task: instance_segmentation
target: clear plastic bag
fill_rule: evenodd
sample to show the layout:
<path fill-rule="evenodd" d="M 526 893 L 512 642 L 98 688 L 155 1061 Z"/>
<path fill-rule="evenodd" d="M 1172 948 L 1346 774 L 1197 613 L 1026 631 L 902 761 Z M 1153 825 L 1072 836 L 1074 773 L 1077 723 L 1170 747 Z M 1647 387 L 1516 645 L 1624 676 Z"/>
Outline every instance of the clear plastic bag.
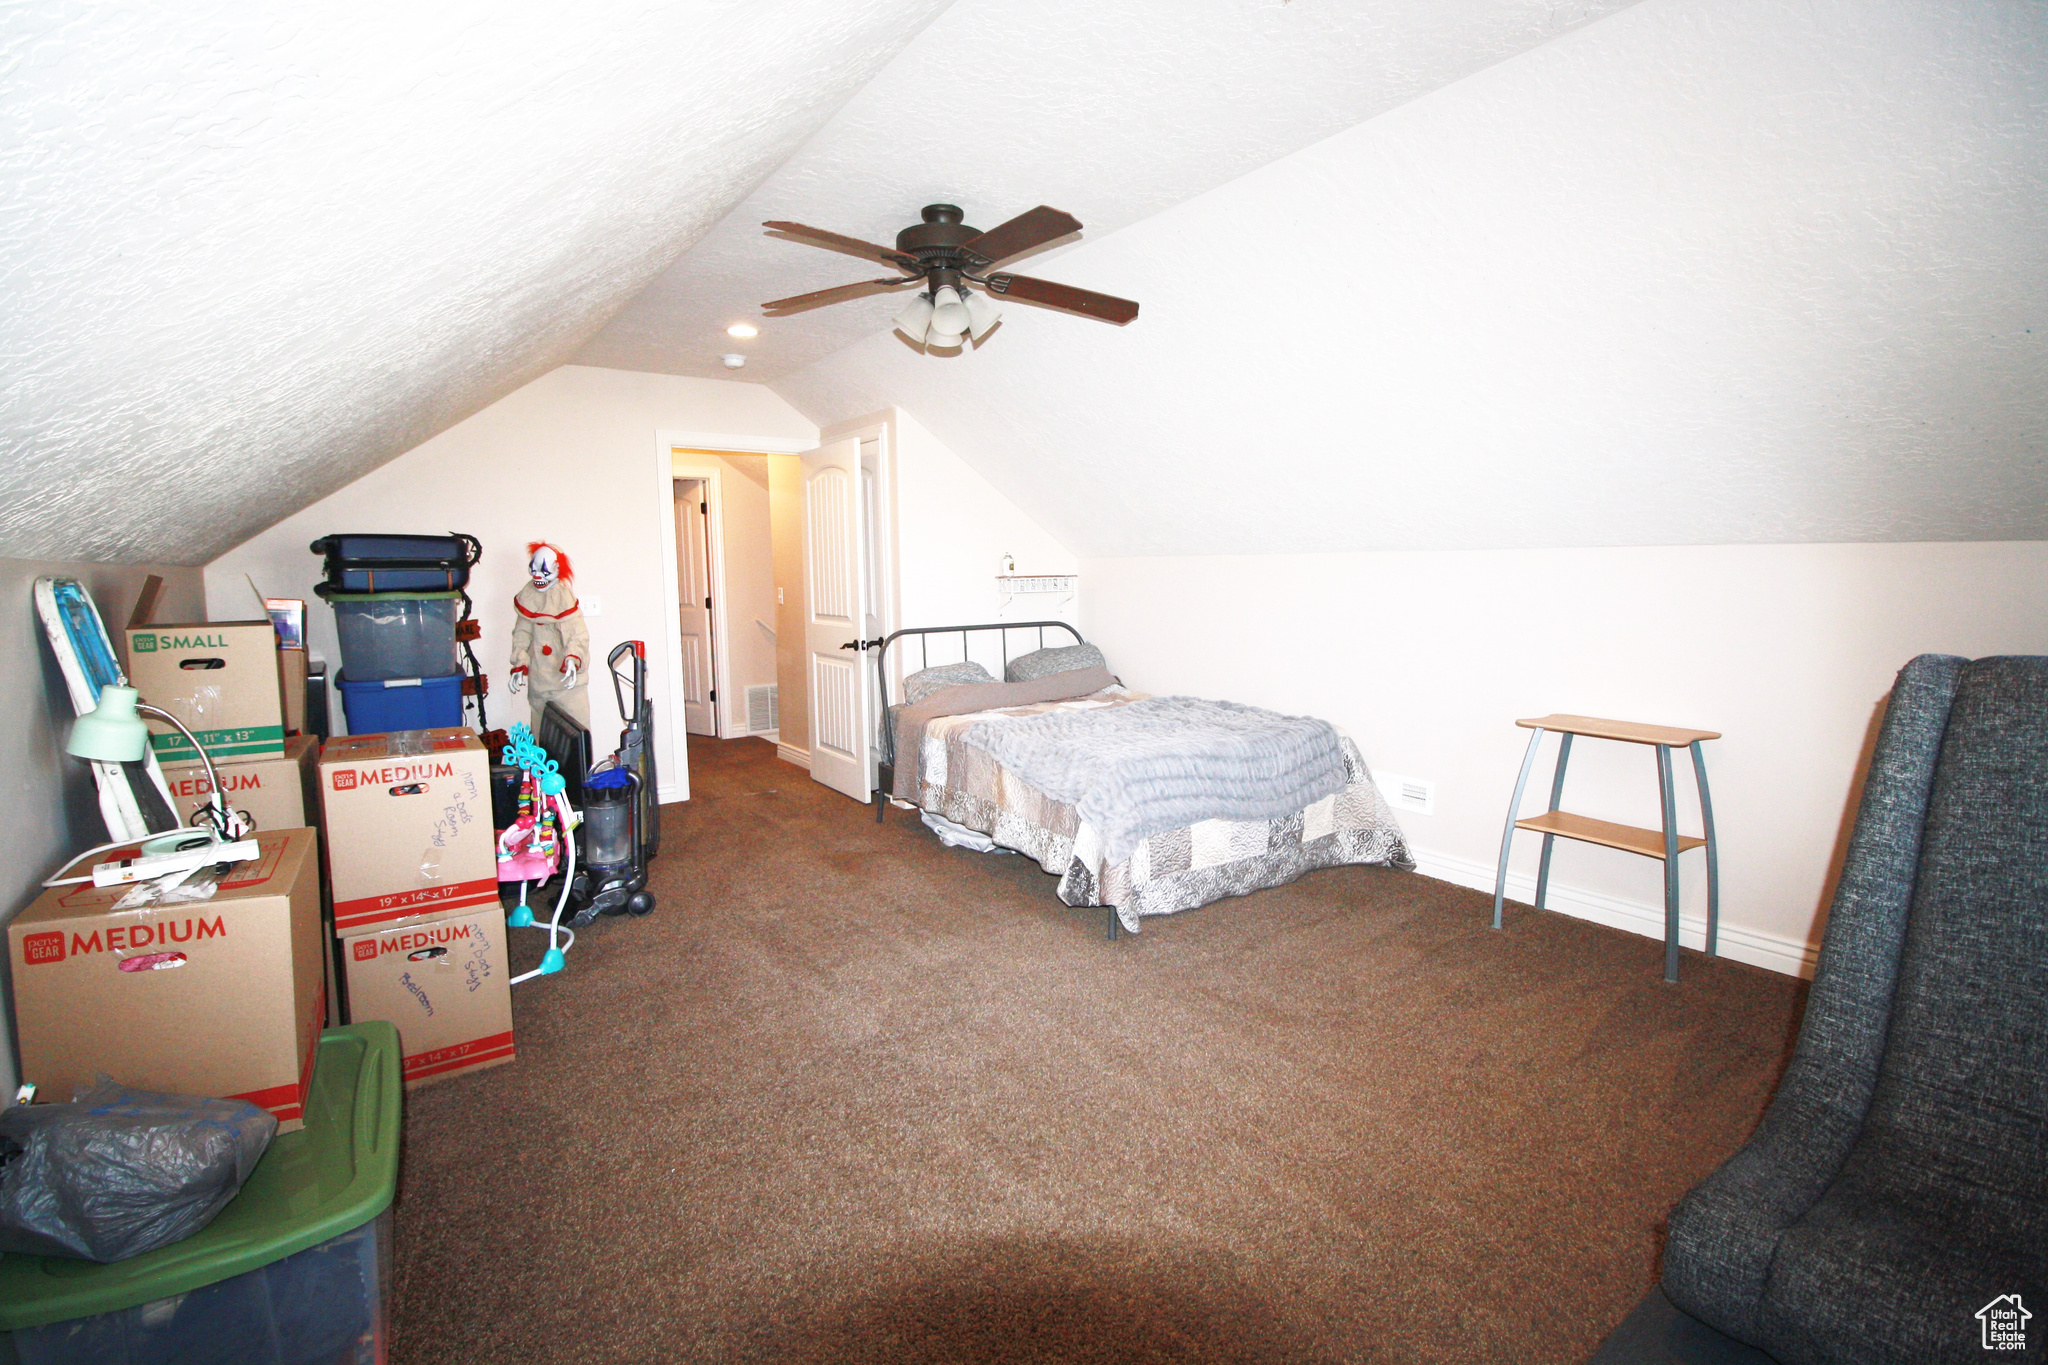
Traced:
<path fill-rule="evenodd" d="M 238 1192 L 275 1134 L 277 1119 L 245 1101 L 162 1094 L 129 1089 L 102 1077 L 68 1104 L 10 1106 L 0 1116 L 0 1251 L 114 1262 L 175 1242 L 205 1227 Z"/>

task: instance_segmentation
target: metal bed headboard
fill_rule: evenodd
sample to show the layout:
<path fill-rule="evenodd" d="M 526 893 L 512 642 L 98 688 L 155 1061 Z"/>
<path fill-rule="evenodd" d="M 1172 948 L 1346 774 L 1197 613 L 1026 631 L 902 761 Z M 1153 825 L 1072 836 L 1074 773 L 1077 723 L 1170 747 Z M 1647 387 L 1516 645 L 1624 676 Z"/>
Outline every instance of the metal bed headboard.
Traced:
<path fill-rule="evenodd" d="M 1045 648 L 1044 631 L 1049 628 L 1065 631 L 1076 645 L 1085 643 L 1077 629 L 1064 621 L 1041 621 L 992 623 L 956 626 L 901 629 L 879 641 L 876 669 L 884 717 L 890 704 L 887 662 L 889 646 L 906 637 L 917 637 L 920 650 L 920 670 L 929 666 L 928 636 L 957 635 L 961 638 L 962 660 L 968 657 L 969 636 L 976 633 L 999 632 L 1005 671 L 1010 659 L 1007 636 L 1011 630 L 1035 630 L 1037 635 L 1033 650 Z"/>
<path fill-rule="evenodd" d="M 978 633 L 998 632 L 1005 673 L 1009 662 L 1008 633 L 1015 630 L 1036 631 L 1034 650 L 1046 647 L 1045 632 L 1049 629 L 1067 632 L 1075 645 L 1086 643 L 1076 628 L 1068 623 L 1055 620 L 1038 621 L 986 623 L 938 627 L 900 629 L 877 641 L 864 643 L 877 651 L 876 673 L 880 704 L 876 719 L 878 735 L 877 789 L 872 794 L 878 822 L 882 820 L 893 781 L 893 734 L 889 725 L 890 689 L 887 661 L 890 647 L 909 637 L 917 637 L 920 653 L 920 668 L 929 667 L 929 637 L 959 635 L 963 661 L 969 657 L 969 637 Z"/>

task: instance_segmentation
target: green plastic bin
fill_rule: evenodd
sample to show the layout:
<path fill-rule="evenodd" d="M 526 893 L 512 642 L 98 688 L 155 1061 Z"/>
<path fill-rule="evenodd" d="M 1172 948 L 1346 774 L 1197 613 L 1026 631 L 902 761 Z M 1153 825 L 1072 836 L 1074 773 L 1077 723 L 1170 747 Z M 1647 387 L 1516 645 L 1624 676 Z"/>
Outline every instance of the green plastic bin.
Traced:
<path fill-rule="evenodd" d="M 402 1106 L 402 1057 L 396 1027 L 386 1022 L 366 1022 L 322 1033 L 303 1130 L 275 1138 L 234 1200 L 205 1229 L 177 1243 L 118 1263 L 102 1264 L 61 1257 L 0 1255 L 0 1363 L 91 1362 L 113 1365 L 245 1365 L 378 1365 L 384 1358 L 390 1255 L 389 1207 L 396 1191 Z"/>

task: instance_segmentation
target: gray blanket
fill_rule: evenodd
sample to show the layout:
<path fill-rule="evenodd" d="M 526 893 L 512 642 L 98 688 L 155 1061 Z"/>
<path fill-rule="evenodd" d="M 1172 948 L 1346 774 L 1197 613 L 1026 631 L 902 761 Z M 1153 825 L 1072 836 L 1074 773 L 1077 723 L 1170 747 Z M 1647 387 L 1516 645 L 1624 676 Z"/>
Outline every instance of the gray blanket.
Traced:
<path fill-rule="evenodd" d="M 894 767 L 893 796 L 916 803 L 918 787 L 918 764 L 926 723 L 937 718 L 1090 695 L 1116 682 L 1106 669 L 1098 667 L 1051 674 L 1031 681 L 1013 683 L 992 681 L 942 687 L 920 702 L 890 707 L 887 730 L 890 759 Z"/>
<path fill-rule="evenodd" d="M 1109 862 L 1122 862 L 1145 837 L 1210 819 L 1253 821 L 1278 819 L 1343 789 L 1346 781 L 1341 742 L 1333 726 L 1314 718 L 1286 716 L 1241 704 L 1184 697 L 1162 697 L 1097 711 L 1063 712 L 978 724 L 965 740 L 1044 793 L 1074 806 L 1080 817 L 1100 830 Z"/>

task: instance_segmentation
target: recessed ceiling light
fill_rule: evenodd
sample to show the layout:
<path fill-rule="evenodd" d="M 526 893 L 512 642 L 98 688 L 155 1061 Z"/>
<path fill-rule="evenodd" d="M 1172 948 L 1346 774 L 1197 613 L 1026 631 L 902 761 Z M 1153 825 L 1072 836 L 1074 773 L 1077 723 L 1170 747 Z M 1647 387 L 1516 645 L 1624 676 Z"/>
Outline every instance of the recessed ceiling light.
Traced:
<path fill-rule="evenodd" d="M 727 328 L 728 335 L 737 338 L 751 338 L 758 335 L 758 329 L 751 324 L 743 323 L 735 323 Z"/>
<path fill-rule="evenodd" d="M 736 353 L 722 355 L 721 359 L 724 366 L 729 369 L 737 369 L 744 366 L 746 359 L 744 355 Z"/>

